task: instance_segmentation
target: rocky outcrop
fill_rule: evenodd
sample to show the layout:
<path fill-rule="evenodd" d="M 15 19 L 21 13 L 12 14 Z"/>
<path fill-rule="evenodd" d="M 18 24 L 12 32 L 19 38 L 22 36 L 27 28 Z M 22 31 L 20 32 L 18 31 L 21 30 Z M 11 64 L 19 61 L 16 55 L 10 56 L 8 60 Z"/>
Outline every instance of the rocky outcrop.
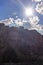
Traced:
<path fill-rule="evenodd" d="M 16 28 L 18 27 L 11 27 L 5 26 L 5 25 L 1 23 L 0 26 L 0 62 L 28 62 L 34 60 L 43 60 L 43 36 L 36 31 L 34 30 L 29 30 L 25 29 L 22 27 Z"/>

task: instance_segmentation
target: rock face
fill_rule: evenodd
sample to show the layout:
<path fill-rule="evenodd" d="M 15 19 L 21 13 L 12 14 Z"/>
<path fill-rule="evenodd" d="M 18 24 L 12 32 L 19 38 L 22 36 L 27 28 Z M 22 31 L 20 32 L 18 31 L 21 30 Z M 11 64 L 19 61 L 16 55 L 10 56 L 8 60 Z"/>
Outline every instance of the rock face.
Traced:
<path fill-rule="evenodd" d="M 11 27 L 5 26 L 5 25 L 1 23 L 0 26 L 0 62 L 27 62 L 35 60 L 37 61 L 38 60 L 43 60 L 43 36 L 36 31 L 34 30 L 29 30 L 25 29 L 22 27 L 16 28 L 18 27 Z"/>

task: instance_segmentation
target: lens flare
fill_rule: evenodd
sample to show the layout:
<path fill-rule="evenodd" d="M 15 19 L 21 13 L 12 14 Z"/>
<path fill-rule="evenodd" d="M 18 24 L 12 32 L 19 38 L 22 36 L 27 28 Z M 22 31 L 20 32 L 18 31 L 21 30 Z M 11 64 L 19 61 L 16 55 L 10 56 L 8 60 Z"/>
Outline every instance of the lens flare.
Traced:
<path fill-rule="evenodd" d="M 31 8 L 26 8 L 25 11 L 26 16 L 33 16 L 33 9 Z"/>

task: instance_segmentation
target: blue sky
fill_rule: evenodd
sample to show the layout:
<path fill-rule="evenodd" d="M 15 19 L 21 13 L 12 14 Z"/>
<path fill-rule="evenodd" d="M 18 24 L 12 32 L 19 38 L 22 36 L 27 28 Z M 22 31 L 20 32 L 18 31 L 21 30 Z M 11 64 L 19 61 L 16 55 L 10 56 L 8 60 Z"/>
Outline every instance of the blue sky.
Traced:
<path fill-rule="evenodd" d="M 9 15 L 12 15 L 12 13 L 18 13 L 16 14 L 20 17 L 22 14 L 22 7 L 18 1 L 16 0 L 0 0 L 0 19 L 3 19 L 8 18 Z"/>
<path fill-rule="evenodd" d="M 0 0 L 0 20 L 8 18 L 9 16 L 14 17 L 16 16 L 12 16 L 12 13 L 16 13 L 16 15 L 22 18 L 24 17 L 24 13 L 23 15 L 24 11 L 23 12 L 24 9 L 20 2 L 17 1 L 19 0 Z M 30 0 L 21 0 L 24 5 L 27 6 L 32 6 L 36 3 L 34 3 Z M 37 13 L 36 12 L 34 13 L 39 15 L 37 16 L 39 16 L 41 21 L 40 22 L 42 25 L 43 23 L 43 15 L 41 15 Z"/>
<path fill-rule="evenodd" d="M 41 9 L 41 12 L 37 10 L 37 7 L 35 6 L 38 6 L 38 3 L 40 7 L 41 2 L 35 2 L 35 0 L 31 1 L 33 0 L 0 0 L 0 20 L 4 20 L 9 18 L 10 17 L 15 19 L 17 15 L 20 19 L 26 18 L 25 14 L 24 13 L 25 11 L 23 6 L 28 7 L 32 7 L 34 10 L 34 15 L 39 17 L 40 21 L 38 23 L 43 26 L 43 13 Z M 35 9 L 36 7 L 36 11 Z M 36 0 L 36 1 L 37 1 L 38 0 Z M 40 1 L 41 0 L 39 0 L 39 1 Z M 42 4 L 43 6 L 43 3 Z M 39 10 L 40 10 L 40 9 L 39 8 Z M 39 12 L 40 12 L 40 13 L 39 14 Z M 27 23 L 26 22 L 26 24 L 27 24 Z"/>

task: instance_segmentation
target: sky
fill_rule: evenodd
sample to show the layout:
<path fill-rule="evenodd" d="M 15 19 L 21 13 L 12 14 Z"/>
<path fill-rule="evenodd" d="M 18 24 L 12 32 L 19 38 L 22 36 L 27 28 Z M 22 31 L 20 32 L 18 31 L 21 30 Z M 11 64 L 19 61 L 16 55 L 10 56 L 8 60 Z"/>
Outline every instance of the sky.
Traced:
<path fill-rule="evenodd" d="M 22 26 L 27 29 L 33 30 L 34 29 L 41 33 L 42 35 L 43 33 L 43 0 L 0 0 L 0 23 L 4 23 L 5 25 L 14 26 L 18 26 L 16 27 L 21 26 Z M 25 14 L 25 8 L 27 8 L 28 7 L 33 8 L 34 12 L 33 16 L 29 17 L 31 16 L 27 17 Z"/>

